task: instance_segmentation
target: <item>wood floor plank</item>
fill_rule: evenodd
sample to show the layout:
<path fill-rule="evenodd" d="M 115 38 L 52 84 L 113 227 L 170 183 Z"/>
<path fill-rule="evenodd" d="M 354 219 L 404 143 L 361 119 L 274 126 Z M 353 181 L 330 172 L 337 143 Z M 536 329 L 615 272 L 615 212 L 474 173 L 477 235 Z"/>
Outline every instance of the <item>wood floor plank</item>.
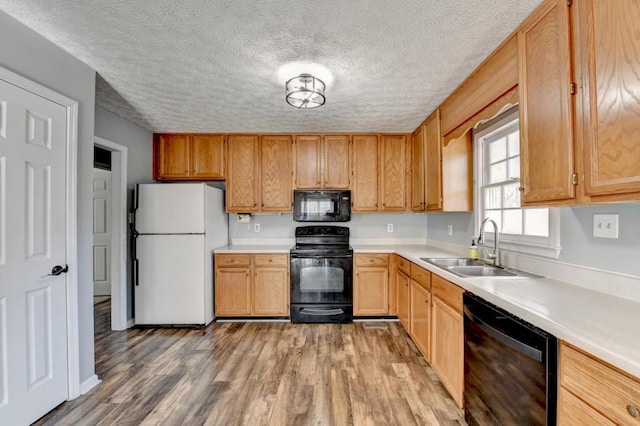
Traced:
<path fill-rule="evenodd" d="M 110 331 L 108 302 L 95 305 L 96 371 L 102 381 L 100 385 L 75 400 L 66 402 L 38 421 L 37 425 L 273 425 L 464 425 L 462 412 L 455 404 L 399 323 L 309 324 L 269 323 L 215 323 L 203 329 L 136 328 L 120 332 Z"/>

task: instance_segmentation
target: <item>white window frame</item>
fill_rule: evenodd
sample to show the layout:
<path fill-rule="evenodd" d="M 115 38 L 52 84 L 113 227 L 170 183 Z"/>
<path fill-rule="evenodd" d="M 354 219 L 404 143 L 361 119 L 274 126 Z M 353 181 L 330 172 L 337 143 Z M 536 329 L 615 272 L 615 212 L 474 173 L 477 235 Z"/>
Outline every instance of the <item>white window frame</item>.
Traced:
<path fill-rule="evenodd" d="M 484 162 L 484 152 L 482 140 L 488 136 L 498 133 L 515 120 L 519 120 L 517 105 L 508 105 L 495 117 L 482 123 L 473 131 L 474 171 L 474 224 L 475 236 L 479 236 L 481 223 L 485 216 L 484 211 L 484 198 L 482 194 L 480 182 L 483 182 Z M 557 208 L 549 207 L 549 237 L 532 236 L 500 233 L 500 249 L 517 253 L 534 255 L 558 259 L 561 251 L 560 242 L 560 213 Z M 485 226 L 483 237 L 483 246 L 492 247 L 494 239 L 492 226 Z"/>

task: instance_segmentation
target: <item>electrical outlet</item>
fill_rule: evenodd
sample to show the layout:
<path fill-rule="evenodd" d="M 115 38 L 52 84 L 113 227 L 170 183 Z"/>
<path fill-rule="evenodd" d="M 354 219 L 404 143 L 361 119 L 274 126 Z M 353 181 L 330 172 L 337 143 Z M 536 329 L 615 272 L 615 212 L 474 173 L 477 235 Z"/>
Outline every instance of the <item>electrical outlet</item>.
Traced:
<path fill-rule="evenodd" d="M 259 233 L 261 230 L 261 225 L 258 223 L 254 223 L 254 232 Z"/>
<path fill-rule="evenodd" d="M 387 232 L 391 233 L 394 232 L 394 225 L 392 224 L 387 224 Z"/>
<path fill-rule="evenodd" d="M 619 227 L 618 223 L 619 215 L 617 214 L 593 214 L 593 237 L 604 238 L 618 239 Z"/>
<path fill-rule="evenodd" d="M 448 235 L 451 236 L 453 235 L 453 227 L 452 225 L 448 225 Z"/>

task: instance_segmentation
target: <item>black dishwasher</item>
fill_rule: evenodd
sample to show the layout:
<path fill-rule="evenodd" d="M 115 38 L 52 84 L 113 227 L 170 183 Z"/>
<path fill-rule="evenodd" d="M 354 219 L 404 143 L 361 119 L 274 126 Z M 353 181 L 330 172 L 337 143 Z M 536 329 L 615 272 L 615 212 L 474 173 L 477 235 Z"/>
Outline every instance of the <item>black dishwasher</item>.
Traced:
<path fill-rule="evenodd" d="M 464 358 L 465 390 L 464 394 L 465 420 L 470 425 L 556 425 L 557 348 L 558 344 L 555 337 L 473 294 L 464 293 L 464 333 L 465 337 Z"/>

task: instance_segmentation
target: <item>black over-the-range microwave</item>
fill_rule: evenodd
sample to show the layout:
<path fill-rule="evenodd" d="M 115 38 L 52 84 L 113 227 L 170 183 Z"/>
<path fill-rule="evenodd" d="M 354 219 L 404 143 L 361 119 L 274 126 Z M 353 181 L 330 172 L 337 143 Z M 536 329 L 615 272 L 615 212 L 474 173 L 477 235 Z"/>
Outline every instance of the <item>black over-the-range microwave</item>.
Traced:
<path fill-rule="evenodd" d="M 294 190 L 293 220 L 300 222 L 346 222 L 350 221 L 351 211 L 351 191 L 347 190 Z"/>

